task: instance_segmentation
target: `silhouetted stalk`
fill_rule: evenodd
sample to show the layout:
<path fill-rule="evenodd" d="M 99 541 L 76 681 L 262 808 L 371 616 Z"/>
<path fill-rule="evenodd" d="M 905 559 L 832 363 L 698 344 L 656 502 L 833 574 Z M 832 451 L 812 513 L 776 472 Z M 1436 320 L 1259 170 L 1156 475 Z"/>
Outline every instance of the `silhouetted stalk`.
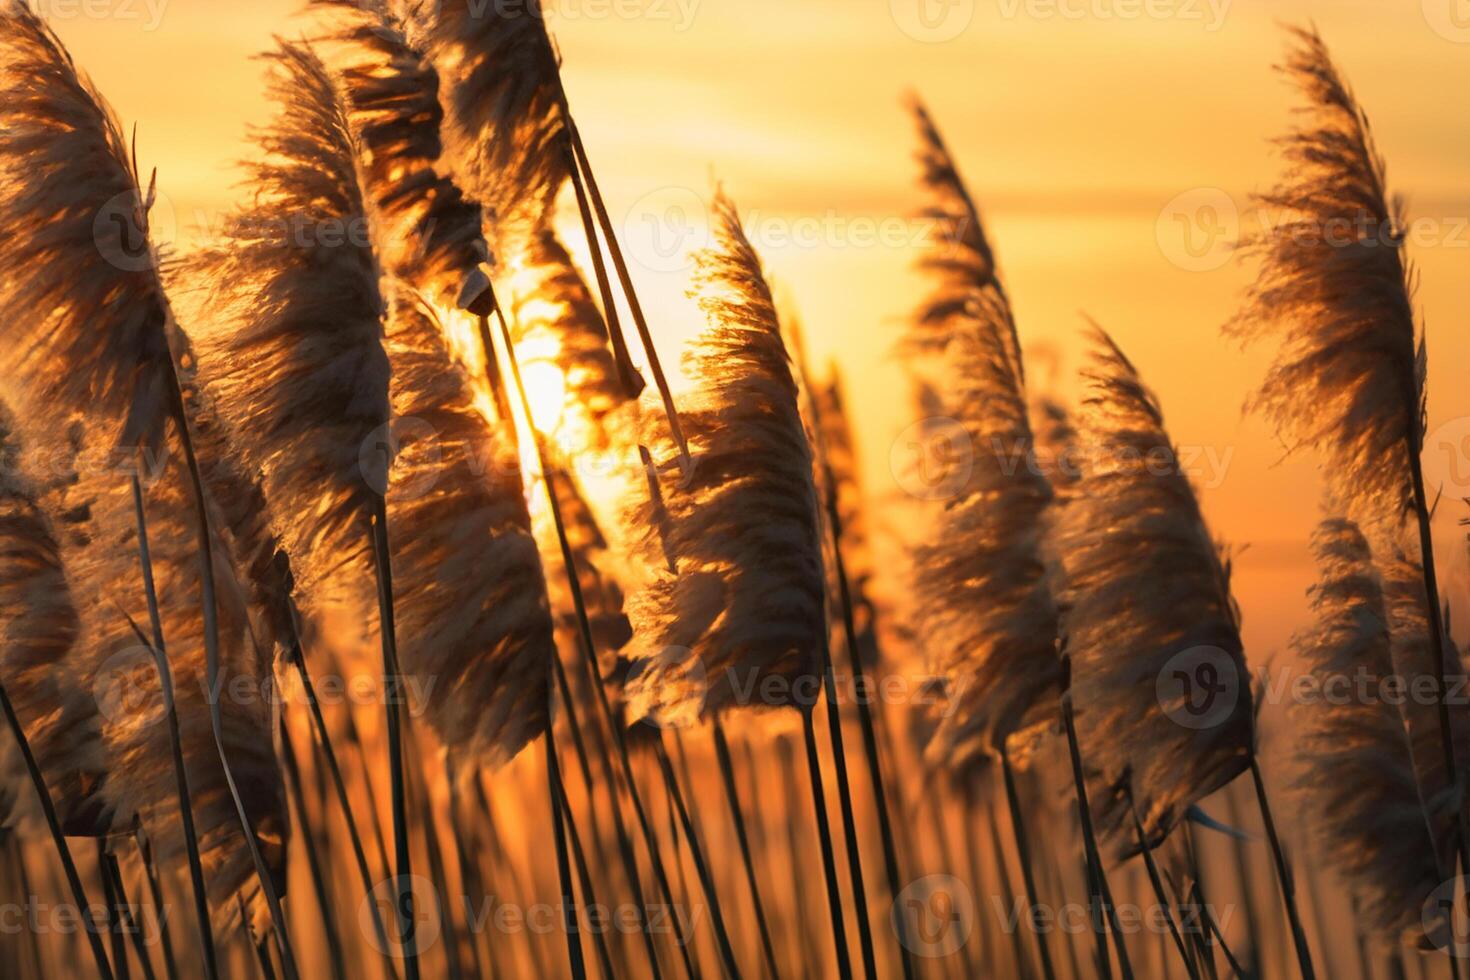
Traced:
<path fill-rule="evenodd" d="M 480 902 L 487 894 L 478 857 L 466 844 L 462 822 L 462 805 L 459 794 L 457 770 L 446 752 L 444 774 L 447 788 L 449 817 L 464 893 L 467 898 Z M 472 943 L 477 965 L 477 973 L 481 976 L 501 977 L 503 971 L 497 955 L 496 945 L 483 940 L 487 930 L 471 930 Z"/>
<path fill-rule="evenodd" d="M 1204 893 L 1196 882 L 1194 893 L 1194 898 L 1200 910 L 1201 919 L 1209 932 L 1215 939 L 1233 972 L 1234 976 L 1238 978 L 1258 976 L 1245 970 L 1234 955 L 1229 946 L 1205 899 Z"/>
<path fill-rule="evenodd" d="M 844 828 L 847 860 L 852 887 L 862 956 L 867 978 L 877 980 L 876 958 L 869 919 L 865 885 L 861 864 L 861 849 L 856 822 L 846 755 L 841 713 L 829 643 L 825 627 L 818 652 L 822 673 L 824 695 L 840 810 Z"/>
<path fill-rule="evenodd" d="M 314 893 L 322 922 L 334 980 L 344 980 L 345 950 L 333 915 L 334 903 L 328 889 L 327 880 L 318 852 L 314 826 L 308 816 L 299 765 L 286 721 L 282 713 L 278 724 L 283 762 L 290 794 L 296 805 L 297 817 Z"/>
<path fill-rule="evenodd" d="M 1000 755 L 1001 768 L 1012 828 L 1019 862 L 1021 867 L 1027 902 L 1027 921 L 1035 937 L 1043 973 L 1046 980 L 1057 980 L 1046 938 L 1038 924 L 1038 898 L 1028 839 L 1013 770 L 1007 750 L 1002 743 Z"/>
<path fill-rule="evenodd" d="M 564 517 L 554 488 L 547 483 L 548 508 L 556 531 L 582 643 L 584 669 L 607 728 L 617 749 L 625 787 L 635 812 L 661 894 L 668 908 L 674 908 L 671 887 L 659 850 L 656 836 L 650 823 L 639 792 L 622 728 L 612 709 L 597 670 L 595 644 L 574 554 L 567 534 Z M 509 328 L 502 311 L 497 302 L 495 313 L 521 409 L 529 426 L 532 418 L 530 403 L 522 378 Z M 544 478 L 551 472 L 544 443 L 532 426 L 532 434 L 538 466 Z M 681 945 L 689 975 L 694 976 L 693 962 Z M 496 355 L 492 345 L 483 352 L 487 361 Z"/>
<path fill-rule="evenodd" d="M 660 980 L 662 975 L 651 930 L 647 921 L 647 908 L 632 843 L 627 834 L 604 746 L 602 756 L 609 785 L 609 795 L 620 854 L 640 916 L 640 931 L 649 961 L 652 980 Z M 576 718 L 573 695 L 564 667 L 558 655 L 554 662 L 555 679 L 567 712 L 569 728 L 572 732 L 591 812 L 594 814 L 594 834 L 597 830 L 595 818 L 596 802 L 594 783 L 590 770 L 588 756 Z"/>
<path fill-rule="evenodd" d="M 741 853 L 743 866 L 752 901 L 765 963 L 772 978 L 779 977 L 773 943 L 762 898 L 749 839 L 734 774 L 732 757 L 722 724 L 716 716 L 712 723 L 713 739 L 726 798 Z"/>
<path fill-rule="evenodd" d="M 1232 839 L 1232 850 L 1236 860 L 1236 870 L 1244 904 L 1248 937 L 1250 944 L 1249 951 L 1248 976 L 1260 977 L 1263 956 L 1261 945 L 1264 937 L 1259 914 L 1250 859 L 1246 847 L 1246 842 L 1239 839 Z M 1242 814 L 1235 786 L 1226 789 L 1225 796 L 1231 823 L 1238 828 L 1243 826 Z"/>
<path fill-rule="evenodd" d="M 257 962 L 264 980 L 277 980 L 277 976 L 268 945 L 263 941 L 256 943 L 252 943 L 255 953 Z"/>
<path fill-rule="evenodd" d="M 995 812 L 992 807 L 987 807 L 987 827 L 992 850 L 992 855 L 997 868 L 1001 898 L 1007 908 L 1014 908 L 1015 891 L 1006 857 L 1006 850 L 1001 838 Z M 1029 974 L 1028 963 L 1020 928 L 1009 930 L 1015 967 L 1018 976 Z"/>
<path fill-rule="evenodd" d="M 741 975 L 722 912 L 717 889 L 703 852 L 703 848 L 670 760 L 661 734 L 654 742 L 654 750 L 676 811 L 705 897 L 710 906 L 711 918 L 720 954 L 727 974 L 737 980 Z"/>
<path fill-rule="evenodd" d="M 1172 906 L 1168 898 L 1130 786 L 1124 786 L 1138 844 L 1145 862 L 1148 877 L 1154 892 L 1154 896 L 1166 918 L 1169 932 L 1192 980 L 1199 980 L 1199 974 L 1187 949 L 1174 918 Z"/>
<path fill-rule="evenodd" d="M 842 551 L 844 529 L 837 501 L 837 490 L 831 467 L 824 462 L 827 489 L 824 495 L 828 521 L 833 540 L 834 572 L 837 581 L 847 649 L 853 674 L 858 684 L 857 708 L 870 780 L 873 785 L 890 900 L 896 900 L 902 879 L 873 717 L 867 698 L 872 689 L 859 649 L 850 584 Z M 896 918 L 900 959 L 905 980 L 914 980 L 915 972 L 911 957 L 904 916 Z M 865 914 L 859 921 L 866 922 Z"/>
<path fill-rule="evenodd" d="M 150 647 L 159 679 L 164 712 L 169 734 L 183 831 L 199 934 L 205 980 L 218 980 L 218 969 L 209 908 L 192 808 L 191 795 L 183 753 L 171 668 L 168 660 L 153 571 L 141 485 L 135 472 L 132 484 L 140 563 L 152 633 L 152 645 L 134 623 L 130 623 L 140 642 Z"/>
<path fill-rule="evenodd" d="M 0 706 L 21 753 L 29 776 L 38 796 L 44 818 L 61 862 L 68 885 L 78 909 L 85 910 L 91 907 L 59 822 L 51 795 L 3 684 L 0 684 Z M 113 980 L 114 975 L 108 964 L 107 954 L 95 929 L 84 929 L 101 977 L 105 980 Z"/>
<path fill-rule="evenodd" d="M 627 264 L 578 130 L 568 111 L 567 125 L 576 163 L 580 164 L 588 191 L 633 318 L 649 368 L 653 374 L 670 427 L 671 433 L 680 451 L 682 468 L 687 475 L 692 461 L 674 400 L 654 344 L 646 318 L 632 281 Z"/>
<path fill-rule="evenodd" d="M 565 821 L 579 883 L 582 893 L 582 906 L 587 907 L 597 907 L 598 905 L 580 835 L 577 829 L 572 810 L 563 785 L 561 796 L 562 815 Z M 612 978 L 616 976 L 607 942 L 605 929 L 594 929 L 593 933 L 600 966 L 605 978 Z"/>
<path fill-rule="evenodd" d="M 283 910 L 269 869 L 266 865 L 233 773 L 225 746 L 220 696 L 217 590 L 215 580 L 213 542 L 203 481 L 188 422 L 183 393 L 176 370 L 170 370 L 168 377 L 173 418 L 180 439 L 191 484 L 198 537 L 209 714 L 213 738 L 227 786 L 273 927 L 272 933 L 287 980 L 300 980 Z"/>
<path fill-rule="evenodd" d="M 106 932 L 110 939 L 111 949 L 111 960 L 117 980 L 130 980 L 130 972 L 125 931 L 122 927 L 119 914 L 120 903 L 108 859 L 106 840 L 98 837 L 95 841 L 96 849 L 96 868 L 103 891 L 103 908 Z"/>
<path fill-rule="evenodd" d="M 1187 819 L 1180 829 L 1184 842 L 1184 849 L 1190 873 L 1194 881 L 1193 894 L 1198 897 L 1197 908 L 1200 913 L 1206 911 L 1204 881 L 1191 822 Z M 1203 962 L 1208 980 L 1218 980 L 1218 974 L 1208 931 L 1197 931 L 1196 942 L 1200 952 L 1199 960 Z M 1180 891 L 1176 888 L 1176 895 Z"/>
<path fill-rule="evenodd" d="M 1259 808 L 1275 865 L 1280 890 L 1287 912 L 1298 962 L 1303 980 L 1314 980 L 1316 976 L 1296 902 L 1294 886 L 1290 870 L 1275 827 L 1258 762 L 1253 751 L 1251 756 L 1250 767 Z"/>
<path fill-rule="evenodd" d="M 564 809 L 564 792 L 556 750 L 552 718 L 548 711 L 545 724 L 544 735 L 550 808 L 549 814 L 553 823 L 557 864 L 569 963 L 574 980 L 585 980 L 586 973 L 570 868 Z"/>
<path fill-rule="evenodd" d="M 159 936 L 166 977 L 170 980 L 179 980 L 178 969 L 173 947 L 170 928 L 168 922 L 169 917 L 164 911 L 167 905 L 158 871 L 153 861 L 151 848 L 140 824 L 134 827 L 134 836 L 140 859 L 149 888 L 150 895 L 159 929 Z"/>
<path fill-rule="evenodd" d="M 819 838 L 828 897 L 828 904 L 840 980 L 852 980 L 852 970 L 847 944 L 844 912 L 837 875 L 835 852 L 825 798 L 825 792 L 816 737 L 814 720 L 815 706 L 801 707 L 809 779 Z"/>
<path fill-rule="evenodd" d="M 132 912 L 132 906 L 120 868 L 119 863 L 115 855 L 108 853 L 104 855 L 108 875 L 111 881 L 111 889 L 117 901 L 120 923 L 124 932 L 130 937 L 134 952 L 139 961 L 146 980 L 156 980 L 156 975 L 142 931 L 138 926 Z M 119 970 L 119 980 L 123 976 Z"/>
<path fill-rule="evenodd" d="M 324 762 L 346 825 L 349 839 L 365 896 L 372 895 L 374 885 L 354 811 L 350 801 L 340 767 L 306 662 L 300 639 L 301 633 L 297 611 L 293 604 L 290 610 L 292 631 L 291 649 L 286 658 L 294 665 L 302 685 L 316 746 Z M 387 951 L 389 947 L 386 930 L 378 903 L 368 900 L 370 918 L 382 957 L 392 975 L 397 977 L 397 968 Z"/>
<path fill-rule="evenodd" d="M 483 783 L 477 776 L 473 782 L 477 804 L 484 817 L 484 831 L 483 839 L 490 855 L 492 867 L 492 878 L 499 881 L 501 872 L 508 876 L 515 891 L 521 895 L 533 894 L 533 889 L 528 886 L 517 863 L 510 859 L 503 848 L 493 805 L 490 798 L 485 792 Z M 527 946 L 537 976 L 548 976 L 551 972 L 550 965 L 545 961 L 543 946 L 528 934 Z"/>
<path fill-rule="evenodd" d="M 393 583 L 385 498 L 374 495 L 371 531 L 380 618 L 379 627 L 383 669 L 387 743 L 390 767 L 391 803 L 394 844 L 394 904 L 407 980 L 418 980 L 419 968 L 413 907 L 411 850 L 407 812 L 405 763 L 400 705 L 402 686 L 397 657 Z"/>
<path fill-rule="evenodd" d="M 433 815 L 433 808 L 426 778 L 422 769 L 413 769 L 409 775 L 409 805 L 415 812 L 424 815 L 421 824 L 423 829 L 424 849 L 428 859 L 431 882 L 441 905 L 440 918 L 444 935 L 448 980 L 465 980 L 461 957 L 463 950 L 457 919 L 458 907 L 463 905 L 452 901 L 437 825 Z"/>
<path fill-rule="evenodd" d="M 1095 892 L 1100 898 L 1110 926 L 1123 980 L 1132 980 L 1133 973 L 1126 945 L 1125 936 L 1118 920 L 1105 868 L 1092 823 L 1084 771 L 1076 731 L 1070 684 L 1070 660 L 1064 654 L 1061 705 L 1079 808 L 1079 819 L 1089 865 L 1095 878 Z"/>

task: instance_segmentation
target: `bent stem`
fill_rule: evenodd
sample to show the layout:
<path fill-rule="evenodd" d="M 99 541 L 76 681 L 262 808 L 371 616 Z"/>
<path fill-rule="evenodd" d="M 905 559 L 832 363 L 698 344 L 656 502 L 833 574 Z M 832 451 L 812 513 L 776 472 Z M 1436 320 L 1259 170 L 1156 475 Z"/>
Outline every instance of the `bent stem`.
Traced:
<path fill-rule="evenodd" d="M 1279 886 L 1287 912 L 1298 962 L 1303 980 L 1315 980 L 1316 975 L 1296 901 L 1292 875 L 1276 830 L 1265 789 L 1263 778 L 1254 751 L 1249 762 L 1260 811 L 1275 865 Z"/>
<path fill-rule="evenodd" d="M 553 823 L 557 864 L 570 969 L 574 980 L 585 980 L 586 973 L 569 862 L 565 815 L 564 792 L 556 749 L 551 715 L 548 711 L 544 729 L 544 738 L 547 761 L 546 765 L 550 807 L 549 813 Z"/>
<path fill-rule="evenodd" d="M 1172 907 L 1169 901 L 1131 789 L 1130 783 L 1124 789 L 1134 825 L 1137 841 L 1144 859 L 1148 876 L 1160 909 L 1164 911 L 1170 935 L 1192 980 L 1199 980 L 1199 973 L 1187 950 L 1173 915 Z"/>
<path fill-rule="evenodd" d="M 140 643 L 150 649 L 159 679 L 164 712 L 170 739 L 181 818 L 206 980 L 218 980 L 218 969 L 209 908 L 192 808 L 191 795 L 184 758 L 171 669 L 167 656 L 164 635 L 153 573 L 145 510 L 140 482 L 134 473 L 132 485 L 140 562 L 152 632 L 152 643 L 129 617 L 129 622 Z"/>
<path fill-rule="evenodd" d="M 835 852 L 829 818 L 826 807 L 824 784 L 821 768 L 814 723 L 815 707 L 802 706 L 803 731 L 808 767 L 808 773 L 813 802 L 813 810 L 817 826 L 828 898 L 828 904 L 840 980 L 852 980 L 852 970 L 848 948 L 844 914 L 836 868 Z"/>
<path fill-rule="evenodd" d="M 1038 897 L 1029 843 L 1019 799 L 1013 767 L 1007 750 L 1002 742 L 1000 753 L 1001 768 L 1012 829 L 1027 899 L 1028 917 L 1032 924 L 1044 977 L 1048 980 L 1057 980 L 1045 932 L 1039 926 L 1037 915 L 1039 910 Z M 1105 947 L 1101 953 L 1105 960 L 1107 955 Z"/>
<path fill-rule="evenodd" d="M 23 728 L 14 710 L 3 683 L 0 683 L 0 706 L 19 748 L 30 779 L 37 792 L 45 821 L 61 861 L 68 884 L 79 909 L 91 909 L 85 890 L 62 831 L 50 792 L 33 754 Z M 113 980 L 113 973 L 108 963 L 107 955 L 96 929 L 84 929 L 102 980 Z"/>
<path fill-rule="evenodd" d="M 765 963 L 772 979 L 779 976 L 772 939 L 761 894 L 744 817 L 734 776 L 733 762 L 723 727 L 717 716 L 712 723 L 714 743 L 726 797 L 741 853 L 747 883 L 750 890 Z"/>

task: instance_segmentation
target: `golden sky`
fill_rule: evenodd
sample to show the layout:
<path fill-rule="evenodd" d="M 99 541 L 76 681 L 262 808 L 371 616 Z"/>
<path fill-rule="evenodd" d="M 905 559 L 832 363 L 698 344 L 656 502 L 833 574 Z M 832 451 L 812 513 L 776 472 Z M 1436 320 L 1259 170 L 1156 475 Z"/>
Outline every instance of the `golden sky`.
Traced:
<path fill-rule="evenodd" d="M 918 207 L 911 126 L 899 99 L 911 90 L 928 101 L 984 211 L 1031 358 L 1032 385 L 1070 390 L 1084 312 L 1110 330 L 1159 394 L 1176 442 L 1201 449 L 1202 498 L 1215 532 L 1242 547 L 1236 581 L 1253 658 L 1274 652 L 1306 615 L 1307 535 L 1318 513 L 1313 460 L 1281 460 L 1281 448 L 1260 421 L 1242 418 L 1241 404 L 1266 363 L 1266 350 L 1243 354 L 1219 336 L 1249 273 L 1207 244 L 1278 173 L 1269 140 L 1288 125 L 1290 93 L 1269 68 L 1281 52 L 1280 21 L 1316 22 L 1370 114 L 1394 185 L 1426 225 L 1411 247 L 1431 349 L 1430 430 L 1456 436 L 1470 396 L 1456 374 L 1470 359 L 1470 135 L 1463 108 L 1470 85 L 1470 7 L 1461 0 L 547 0 L 575 111 L 615 218 L 621 214 L 637 281 L 667 360 L 703 325 L 687 300 L 687 249 L 700 244 L 700 213 L 716 175 L 736 200 L 784 296 L 801 314 L 817 364 L 834 358 L 844 371 L 862 444 L 868 493 L 876 504 L 903 492 L 889 462 L 899 433 L 916 418 L 889 346 L 923 286 L 911 269 L 926 229 L 908 218 Z M 164 200 L 156 223 L 185 241 L 231 203 L 247 123 L 264 119 L 259 66 L 249 59 L 276 35 L 300 35 L 299 0 L 37 0 L 128 126 L 137 122 L 143 168 L 157 167 Z M 1454 570 L 1465 569 L 1459 518 L 1469 486 L 1447 487 L 1439 547 Z"/>

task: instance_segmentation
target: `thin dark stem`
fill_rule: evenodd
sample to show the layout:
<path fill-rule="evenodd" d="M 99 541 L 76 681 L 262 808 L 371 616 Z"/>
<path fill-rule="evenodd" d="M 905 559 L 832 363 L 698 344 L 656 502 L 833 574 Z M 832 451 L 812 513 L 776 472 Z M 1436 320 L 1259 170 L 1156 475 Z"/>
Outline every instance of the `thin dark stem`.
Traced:
<path fill-rule="evenodd" d="M 993 856 L 998 872 L 1000 894 L 1006 908 L 1013 908 L 1015 891 L 1008 863 L 1006 859 L 1006 849 L 1003 844 L 998 827 L 998 821 L 993 807 L 988 807 L 986 820 Z M 1009 932 L 1016 972 L 1018 976 L 1030 976 L 1028 960 L 1019 928 L 1005 930 Z M 995 958 L 999 960 L 998 950 Z"/>
<path fill-rule="evenodd" d="M 672 890 L 655 835 L 639 791 L 621 725 L 613 711 L 597 671 L 594 639 L 574 553 L 568 537 L 563 513 L 554 488 L 547 484 L 547 501 L 557 535 L 581 640 L 584 670 L 618 755 L 625 788 L 635 813 L 661 895 L 668 909 L 674 908 Z M 532 417 L 529 399 L 525 389 L 509 329 L 502 310 L 496 305 L 496 316 L 523 414 L 529 425 Z M 544 444 L 533 428 L 532 434 L 539 467 L 544 477 L 551 472 Z M 687 950 L 680 946 L 690 977 L 696 974 Z M 487 360 L 495 356 L 495 350 L 491 347 L 484 351 Z"/>
<path fill-rule="evenodd" d="M 123 931 L 130 937 L 135 953 L 138 958 L 146 980 L 156 980 L 156 975 L 142 930 L 138 926 L 132 912 L 132 907 L 121 872 L 117 858 L 109 853 L 104 853 L 106 872 L 111 880 L 111 889 L 116 899 Z M 123 976 L 119 970 L 119 980 Z"/>
<path fill-rule="evenodd" d="M 1026 895 L 1028 918 L 1036 941 L 1043 973 L 1046 980 L 1057 980 L 1046 936 L 1040 927 L 1038 917 L 1038 897 L 1029 843 L 1015 779 L 1014 770 L 1007 752 L 1002 748 L 1000 755 L 1003 780 L 1018 859 L 1021 867 Z"/>
<path fill-rule="evenodd" d="M 394 905 L 407 980 L 418 980 L 419 970 L 415 923 L 413 917 L 412 865 L 407 811 L 405 763 L 400 705 L 402 686 L 397 656 L 393 582 L 385 500 L 375 495 L 371 529 L 379 607 L 387 739 L 389 756 L 395 867 Z"/>
<path fill-rule="evenodd" d="M 286 721 L 284 715 L 278 719 L 282 754 L 289 792 L 296 805 L 297 819 L 319 913 L 323 926 L 333 977 L 337 980 L 344 980 L 345 951 L 333 914 L 334 903 L 329 892 L 327 877 L 318 853 L 315 829 L 308 816 L 299 765 Z"/>
<path fill-rule="evenodd" d="M 287 658 L 294 666 L 302 684 L 316 746 L 325 762 L 335 796 L 343 815 L 364 895 L 370 895 L 375 888 L 354 811 L 349 798 L 341 770 L 305 659 L 300 639 L 301 633 L 297 612 L 293 604 L 291 610 L 292 648 Z M 372 926 L 385 962 L 393 976 L 397 974 L 396 966 L 387 951 L 389 947 L 386 929 L 378 902 L 368 901 L 368 908 Z"/>
<path fill-rule="evenodd" d="M 674 439 L 680 450 L 682 467 L 687 474 L 692 463 L 686 439 L 672 394 L 655 347 L 645 315 L 633 284 L 626 260 L 619 244 L 604 200 L 601 194 L 578 129 L 567 112 L 567 124 L 576 162 L 580 164 L 593 205 L 636 327 L 649 367 L 653 374 Z"/>
<path fill-rule="evenodd" d="M 0 683 L 0 707 L 19 748 L 29 776 L 38 796 L 43 815 L 59 857 L 71 892 L 78 909 L 84 910 L 91 908 L 81 879 L 62 831 L 51 794 L 33 754 L 21 723 L 15 712 L 4 686 Z M 108 964 L 107 953 L 95 929 L 84 929 L 102 980 L 113 980 L 114 975 Z"/>
<path fill-rule="evenodd" d="M 181 818 L 206 980 L 218 980 L 218 971 L 210 912 L 194 820 L 188 777 L 184 757 L 171 668 L 168 659 L 152 567 L 147 525 L 140 482 L 135 473 L 132 483 L 138 537 L 139 557 L 152 631 L 151 651 L 159 679 L 165 717 L 169 732 Z M 140 642 L 148 646 L 150 641 L 132 624 Z"/>
<path fill-rule="evenodd" d="M 226 752 L 220 696 L 220 670 L 217 589 L 215 578 L 213 537 L 209 519 L 204 484 L 188 422 L 183 392 L 176 372 L 169 375 L 174 420 L 180 439 L 191 484 L 198 538 L 209 711 L 213 738 L 226 783 L 255 873 L 272 922 L 272 935 L 280 955 L 286 980 L 300 980 L 288 931 L 288 926 L 271 873 L 265 862 Z"/>
<path fill-rule="evenodd" d="M 111 943 L 111 959 L 117 980 L 130 980 L 131 975 L 127 949 L 126 934 L 119 917 L 120 904 L 109 864 L 106 839 L 99 838 L 95 840 L 96 846 L 96 864 L 99 878 L 102 886 L 105 916 L 105 927 Z"/>
<path fill-rule="evenodd" d="M 1251 754 L 1250 767 L 1259 807 L 1275 865 L 1280 889 L 1288 915 L 1296 953 L 1303 980 L 1315 980 L 1315 971 L 1297 905 L 1292 875 L 1277 833 L 1267 797 L 1263 779 L 1254 753 Z"/>
<path fill-rule="evenodd" d="M 570 846 L 582 895 L 582 904 L 586 907 L 597 907 L 597 901 L 586 857 L 570 804 L 563 785 L 560 792 L 561 813 L 566 825 Z M 606 938 L 606 929 L 595 929 L 593 934 L 600 967 L 605 978 L 612 978 L 616 976 Z"/>
<path fill-rule="evenodd" d="M 1079 808 L 1079 819 L 1088 861 L 1095 879 L 1096 889 L 1108 918 L 1119 963 L 1119 968 L 1125 980 L 1132 980 L 1133 973 L 1124 935 L 1119 922 L 1106 871 L 1092 821 L 1079 740 L 1076 733 L 1075 716 L 1070 687 L 1070 661 L 1064 657 L 1064 687 L 1061 697 L 1061 705 Z"/>
<path fill-rule="evenodd" d="M 161 944 L 166 976 L 169 980 L 178 980 L 179 976 L 168 920 L 169 916 L 165 913 L 166 903 L 160 878 L 152 857 L 152 851 L 141 825 L 136 825 L 135 830 L 135 841 L 144 871 L 160 932 L 159 938 Z"/>
<path fill-rule="evenodd" d="M 574 980 L 585 980 L 586 974 L 569 862 L 566 826 L 564 822 L 564 798 L 551 717 L 548 712 L 544 730 L 550 810 L 549 814 L 553 824 L 557 864 L 570 969 Z"/>
<path fill-rule="evenodd" d="M 1148 876 L 1161 911 L 1165 914 L 1170 934 L 1192 980 L 1199 980 L 1199 974 L 1187 950 L 1174 918 L 1172 906 L 1169 900 L 1149 842 L 1130 787 L 1124 789 L 1135 828 L 1136 838 L 1144 860 Z"/>
<path fill-rule="evenodd" d="M 1204 897 L 1205 896 L 1197 883 L 1194 892 L 1195 900 L 1200 910 L 1200 915 L 1210 934 L 1214 936 L 1215 941 L 1219 946 L 1236 978 L 1243 978 L 1256 975 L 1246 971 L 1239 962 L 1231 950 Z"/>
<path fill-rule="evenodd" d="M 866 976 L 871 980 L 877 980 L 876 956 L 869 919 L 865 884 L 861 863 L 861 847 L 858 835 L 849 773 L 847 765 L 842 719 L 830 649 L 824 630 L 819 652 L 832 755 L 838 791 L 839 804 L 844 830 L 847 860 L 851 881 L 861 950 Z"/>
<path fill-rule="evenodd" d="M 703 848 L 661 735 L 654 741 L 654 750 L 677 812 L 704 895 L 710 907 L 713 928 L 722 960 L 728 976 L 737 980 L 741 975 L 724 918 L 716 886 L 705 857 Z"/>
<path fill-rule="evenodd" d="M 813 708 L 801 708 L 809 778 L 827 888 L 828 904 L 840 980 L 852 980 L 852 971 L 846 935 L 845 919 L 836 868 L 835 852 L 829 818 L 827 813 L 824 784 L 816 738 Z"/>
<path fill-rule="evenodd" d="M 735 779 L 732 757 L 722 724 L 716 717 L 712 722 L 713 738 L 727 802 L 741 852 L 745 874 L 750 891 L 765 963 L 772 979 L 779 977 L 773 943 L 761 894 L 745 820 Z"/>

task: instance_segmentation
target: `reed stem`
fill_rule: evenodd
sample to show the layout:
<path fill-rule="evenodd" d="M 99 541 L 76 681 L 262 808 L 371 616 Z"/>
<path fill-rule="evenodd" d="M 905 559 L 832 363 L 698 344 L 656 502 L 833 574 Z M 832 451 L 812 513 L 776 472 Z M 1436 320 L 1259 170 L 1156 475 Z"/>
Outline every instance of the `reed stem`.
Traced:
<path fill-rule="evenodd" d="M 59 857 L 74 900 L 79 911 L 91 908 L 81 879 L 62 831 L 50 792 L 33 754 L 21 723 L 15 712 L 4 685 L 0 682 L 0 707 L 19 748 L 30 779 L 37 792 L 43 815 Z M 107 953 L 95 929 L 85 929 L 101 980 L 114 980 L 114 975 L 108 963 Z"/>
<path fill-rule="evenodd" d="M 840 980 L 852 980 L 852 969 L 847 942 L 844 912 L 837 875 L 835 852 L 825 798 L 824 782 L 821 769 L 814 722 L 815 706 L 801 708 L 809 779 L 822 857 L 828 897 L 828 904 Z"/>
<path fill-rule="evenodd" d="M 1187 949 L 1174 917 L 1172 905 L 1168 898 L 1130 786 L 1124 787 L 1135 830 L 1136 837 L 1156 900 L 1165 916 L 1171 937 L 1192 980 L 1199 980 L 1199 974 Z"/>
<path fill-rule="evenodd" d="M 285 717 L 281 714 L 278 724 L 283 760 L 289 793 L 296 806 L 297 818 L 314 893 L 322 923 L 334 980 L 344 980 L 345 949 L 333 915 L 334 906 L 318 850 L 315 829 L 309 818 L 299 765 Z"/>
<path fill-rule="evenodd" d="M 168 660 L 152 565 L 145 510 L 140 482 L 134 473 L 132 484 L 140 563 L 152 633 L 151 645 L 135 624 L 131 624 L 141 643 L 150 647 L 159 681 L 174 767 L 182 826 L 197 920 L 205 980 L 218 980 L 218 969 L 209 908 L 192 808 L 191 795 L 184 757 L 171 668 Z"/>
<path fill-rule="evenodd" d="M 773 980 L 779 976 L 771 934 L 756 872 L 751 847 L 734 774 L 733 760 L 722 724 L 717 717 L 712 722 L 713 738 L 727 802 L 741 852 L 743 867 L 751 896 L 765 964 Z"/>
<path fill-rule="evenodd" d="M 546 765 L 551 817 L 553 827 L 564 924 L 570 969 L 574 980 L 585 980 L 586 972 L 569 863 L 568 846 L 564 809 L 564 792 L 556 750 L 552 719 L 548 711 L 544 731 L 544 738 L 547 761 Z"/>
<path fill-rule="evenodd" d="M 119 913 L 119 921 L 124 933 L 130 937 L 134 952 L 139 961 L 146 980 L 156 980 L 156 973 L 142 931 L 138 926 L 132 912 L 132 906 L 116 855 L 104 852 L 103 856 L 106 867 L 106 872 L 111 882 L 111 891 L 116 900 Z M 120 970 L 118 980 L 122 980 L 122 974 Z"/>
<path fill-rule="evenodd" d="M 583 907 L 597 907 L 598 905 L 586 857 L 568 798 L 563 785 L 561 795 L 562 816 L 565 821 L 571 850 L 582 894 Z M 605 929 L 595 929 L 593 933 L 600 966 L 604 977 L 610 979 L 616 976 L 607 942 Z"/>
<path fill-rule="evenodd" d="M 1258 804 L 1276 868 L 1278 883 L 1288 915 L 1294 946 L 1303 980 L 1315 980 L 1316 975 L 1297 905 L 1291 872 L 1275 827 L 1258 762 L 1253 751 L 1250 761 L 1250 766 Z"/>
<path fill-rule="evenodd" d="M 168 921 L 169 917 L 165 912 L 166 905 L 161 880 L 153 860 L 151 848 L 140 824 L 134 827 L 134 836 L 140 859 L 146 877 L 160 932 L 159 936 L 166 977 L 170 980 L 179 980 L 178 968 L 173 947 L 170 927 Z"/>
<path fill-rule="evenodd" d="M 397 657 L 393 583 L 385 498 L 374 495 L 371 533 L 380 616 L 379 629 L 382 654 L 387 739 L 390 768 L 391 803 L 394 843 L 394 904 L 407 980 L 418 980 L 419 968 L 413 903 L 411 850 L 407 812 L 405 763 L 400 705 L 402 686 Z"/>
<path fill-rule="evenodd" d="M 1057 980 L 1046 936 L 1041 930 L 1037 916 L 1039 903 L 1029 843 L 1014 774 L 1008 751 L 1002 744 L 1000 755 L 1001 768 L 1010 817 L 1027 900 L 1027 920 L 1035 937 L 1043 973 L 1045 980 Z"/>

